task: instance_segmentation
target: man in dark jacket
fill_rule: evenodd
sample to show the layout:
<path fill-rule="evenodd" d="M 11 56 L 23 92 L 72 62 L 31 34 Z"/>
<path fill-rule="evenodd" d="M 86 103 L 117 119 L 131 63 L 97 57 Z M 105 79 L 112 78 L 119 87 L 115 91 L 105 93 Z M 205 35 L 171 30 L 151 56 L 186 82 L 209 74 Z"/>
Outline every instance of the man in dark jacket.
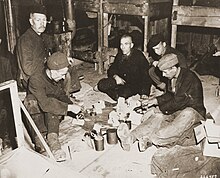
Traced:
<path fill-rule="evenodd" d="M 158 66 L 162 73 L 168 80 L 168 90 L 163 95 L 147 100 L 143 101 L 142 105 L 153 106 L 158 106 L 158 108 L 154 110 L 149 110 L 143 117 L 143 122 L 129 134 L 128 130 L 127 125 L 121 124 L 118 129 L 118 134 L 121 140 L 122 146 L 125 150 L 129 150 L 132 143 L 137 139 L 139 140 L 139 143 L 149 143 L 159 146 L 172 146 L 177 144 L 182 145 L 194 144 L 193 129 L 202 120 L 204 120 L 206 112 L 203 101 L 203 90 L 201 82 L 197 75 L 190 70 L 179 67 L 177 55 L 171 53 L 163 56 L 158 62 Z M 148 112 L 152 112 L 150 116 Z M 141 148 L 141 144 L 139 145 Z"/>
<path fill-rule="evenodd" d="M 108 78 L 101 79 L 98 83 L 98 89 L 102 92 L 107 93 L 112 99 L 116 100 L 120 97 L 128 98 L 129 97 L 137 94 L 149 96 L 151 84 L 151 80 L 148 74 L 149 64 L 142 52 L 132 47 L 134 46 L 132 41 L 132 37 L 129 35 L 123 35 L 120 41 L 120 45 L 121 51 L 117 54 L 115 59 L 113 63 L 110 67 L 107 72 Z"/>
<path fill-rule="evenodd" d="M 44 69 L 44 65 L 48 56 L 48 52 L 46 46 L 42 37 L 42 33 L 45 31 L 47 22 L 46 11 L 44 7 L 42 6 L 36 6 L 31 9 L 30 17 L 29 21 L 31 26 L 19 39 L 18 41 L 17 48 L 18 61 L 20 72 L 20 77 L 25 88 L 27 87 L 27 83 L 30 76 L 36 72 L 36 71 Z"/>
<path fill-rule="evenodd" d="M 149 50 L 152 52 L 151 50 L 153 50 L 153 52 L 157 55 L 151 55 L 154 56 L 153 60 L 151 63 L 152 65 L 149 70 L 149 74 L 153 81 L 156 86 L 157 87 L 162 90 L 164 90 L 166 89 L 166 85 L 161 74 L 161 72 L 158 67 L 158 60 L 163 56 L 166 54 L 174 53 L 175 54 L 178 56 L 179 66 L 183 68 L 188 68 L 185 56 L 176 49 L 169 46 L 162 35 L 160 34 L 156 34 L 151 37 L 147 45 Z"/>
<path fill-rule="evenodd" d="M 46 28 L 47 23 L 46 10 L 44 6 L 38 5 L 33 6 L 30 11 L 30 16 L 29 20 L 31 27 L 19 38 L 17 46 L 18 66 L 19 64 L 21 82 L 24 88 L 27 88 L 28 78 L 36 72 L 43 69 L 49 55 L 49 48 L 48 44 L 46 40 L 46 34 L 43 34 Z M 79 91 L 81 87 L 80 82 L 78 78 L 78 74 L 75 68 L 75 66 L 72 66 L 69 70 L 65 80 L 65 90 L 67 94 L 69 94 L 73 92 Z"/>
<path fill-rule="evenodd" d="M 63 88 L 63 81 L 68 71 L 69 64 L 66 55 L 60 52 L 56 52 L 51 55 L 48 59 L 47 64 L 47 68 L 36 72 L 30 77 L 29 82 L 28 89 L 29 93 L 26 98 L 24 102 L 25 105 L 32 116 L 35 123 L 42 134 L 47 136 L 47 141 L 49 145 L 57 160 L 64 159 L 65 155 L 61 148 L 58 138 L 59 130 L 59 125 L 61 117 L 67 115 L 68 111 L 76 114 L 81 111 L 81 107 L 77 105 L 72 103 L 68 96 L 66 94 Z M 42 152 L 42 145 L 40 145 L 38 138 L 35 137 L 35 147 L 38 152 Z"/>

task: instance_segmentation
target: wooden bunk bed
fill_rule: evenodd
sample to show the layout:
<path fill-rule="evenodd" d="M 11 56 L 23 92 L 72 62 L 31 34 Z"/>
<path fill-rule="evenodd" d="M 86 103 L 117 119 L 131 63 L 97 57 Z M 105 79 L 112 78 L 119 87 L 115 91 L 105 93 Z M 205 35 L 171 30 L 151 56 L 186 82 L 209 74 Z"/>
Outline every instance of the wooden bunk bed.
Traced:
<path fill-rule="evenodd" d="M 179 25 L 186 26 L 204 27 L 215 28 L 220 28 L 220 8 L 211 7 L 197 6 L 189 6 L 177 5 L 179 4 L 179 0 L 174 0 L 173 2 L 172 17 L 171 22 L 172 26 L 171 41 L 171 45 L 172 47 L 176 47 L 177 32 L 177 28 Z"/>
<path fill-rule="evenodd" d="M 74 5 L 75 9 L 76 9 L 88 12 L 96 12 L 98 20 L 98 51 L 102 54 L 102 49 L 108 47 L 108 32 L 109 14 L 132 15 L 139 16 L 143 18 L 144 32 L 144 41 L 143 39 L 144 52 L 147 52 L 147 48 L 146 45 L 151 35 L 157 33 L 162 33 L 167 32 L 169 21 L 171 14 L 172 3 L 171 0 L 74 0 Z M 98 66 L 99 70 L 99 73 L 103 73 L 103 61 L 102 56 Z"/>

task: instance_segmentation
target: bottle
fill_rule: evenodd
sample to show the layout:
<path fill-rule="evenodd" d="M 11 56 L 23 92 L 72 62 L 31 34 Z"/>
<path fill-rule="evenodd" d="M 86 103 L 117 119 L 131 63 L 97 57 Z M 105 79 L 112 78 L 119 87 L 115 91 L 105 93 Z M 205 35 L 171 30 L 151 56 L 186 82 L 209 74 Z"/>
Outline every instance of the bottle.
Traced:
<path fill-rule="evenodd" d="M 219 86 L 218 84 L 215 90 L 215 96 L 218 97 L 219 95 Z"/>

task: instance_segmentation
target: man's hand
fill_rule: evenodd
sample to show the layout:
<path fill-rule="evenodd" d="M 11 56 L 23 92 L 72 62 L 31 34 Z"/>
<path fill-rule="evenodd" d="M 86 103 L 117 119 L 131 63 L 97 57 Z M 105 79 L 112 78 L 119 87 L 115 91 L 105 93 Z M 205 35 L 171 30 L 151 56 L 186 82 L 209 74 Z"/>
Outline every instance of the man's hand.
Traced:
<path fill-rule="evenodd" d="M 113 77 L 115 80 L 117 85 L 124 85 L 126 83 L 124 79 L 123 79 L 117 75 L 114 75 Z"/>
<path fill-rule="evenodd" d="M 217 52 L 212 55 L 214 56 L 220 56 L 220 51 L 217 51 Z"/>
<path fill-rule="evenodd" d="M 157 67 L 158 63 L 158 61 L 155 61 L 151 64 L 155 67 Z"/>
<path fill-rule="evenodd" d="M 142 106 L 144 107 L 145 106 L 149 107 L 154 105 L 158 105 L 157 99 L 155 98 L 151 98 L 153 99 L 147 99 L 142 101 Z"/>
<path fill-rule="evenodd" d="M 77 114 L 83 109 L 78 105 L 74 104 L 70 104 L 69 106 L 68 104 L 68 110 L 66 111 L 70 111 L 76 114 Z"/>

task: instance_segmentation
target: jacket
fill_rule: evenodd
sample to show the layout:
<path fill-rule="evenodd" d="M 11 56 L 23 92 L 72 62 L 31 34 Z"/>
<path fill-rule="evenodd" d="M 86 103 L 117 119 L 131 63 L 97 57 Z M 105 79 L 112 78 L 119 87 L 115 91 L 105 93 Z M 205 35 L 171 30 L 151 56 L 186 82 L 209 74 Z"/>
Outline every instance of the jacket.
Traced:
<path fill-rule="evenodd" d="M 57 82 L 53 81 L 47 76 L 45 68 L 44 70 L 38 71 L 31 76 L 29 80 L 28 92 L 32 94 L 36 99 L 40 107 L 40 108 L 43 112 L 50 113 L 56 115 L 66 115 L 67 113 L 68 104 L 72 104 L 71 100 L 68 97 L 65 92 L 63 88 L 63 82 L 61 81 Z"/>
<path fill-rule="evenodd" d="M 177 78 L 175 90 L 175 93 L 172 92 L 171 87 L 171 82 L 169 79 L 168 86 L 168 91 L 164 94 L 155 98 L 158 100 L 158 105 L 163 114 L 171 114 L 179 110 L 183 110 L 187 107 L 191 107 L 194 109 L 204 117 L 205 117 L 206 113 L 206 108 L 205 110 L 203 99 L 204 101 L 203 94 L 203 90 L 201 82 L 197 75 L 193 72 L 187 69 L 181 68 L 179 76 Z"/>
<path fill-rule="evenodd" d="M 22 79 L 23 79 L 27 82 L 30 76 L 38 70 L 40 70 L 44 68 L 44 64 L 46 60 L 47 56 L 47 49 L 41 36 L 42 35 L 38 35 L 32 28 L 30 28 L 19 38 L 17 46 L 17 51 L 18 63 Z"/>

